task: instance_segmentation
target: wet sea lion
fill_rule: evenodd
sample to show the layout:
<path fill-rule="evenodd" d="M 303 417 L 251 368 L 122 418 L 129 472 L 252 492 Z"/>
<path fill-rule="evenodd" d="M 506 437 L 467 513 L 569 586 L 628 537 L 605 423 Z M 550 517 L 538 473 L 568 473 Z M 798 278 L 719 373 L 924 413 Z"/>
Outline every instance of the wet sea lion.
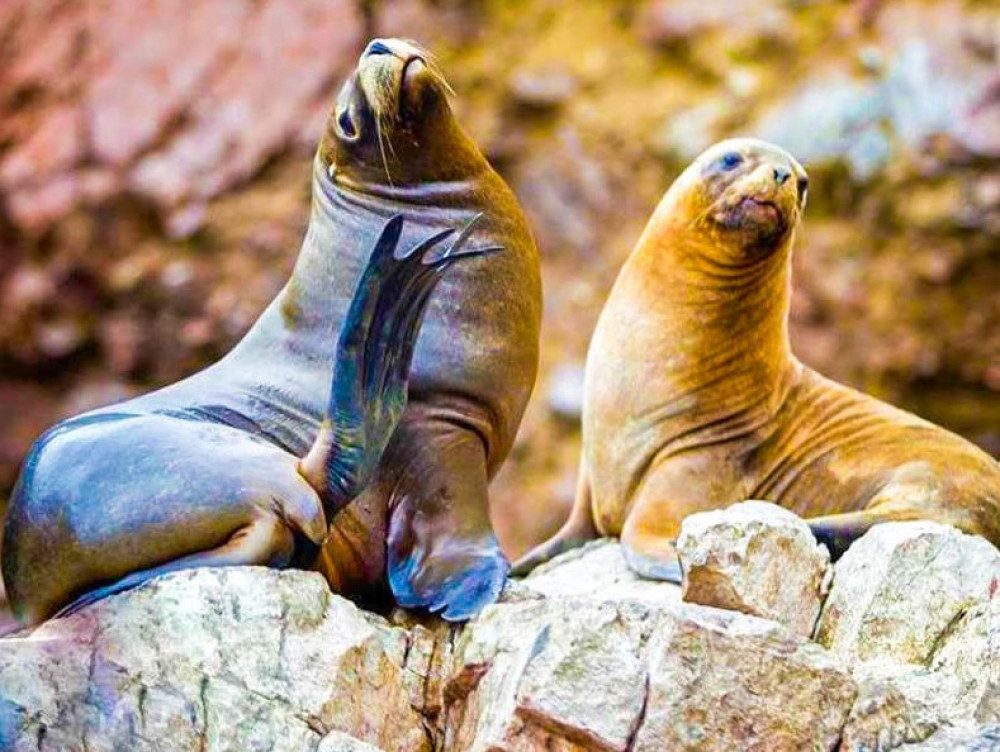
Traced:
<path fill-rule="evenodd" d="M 836 557 L 875 523 L 897 520 L 926 519 L 947 523 L 1000 544 L 1000 464 L 964 439 L 913 415 L 827 379 L 800 363 L 791 352 L 788 333 L 791 243 L 805 203 L 808 181 L 803 168 L 782 149 L 757 140 L 739 139 L 715 144 L 686 169 L 665 195 L 619 275 L 597 325 L 587 358 L 583 422 L 584 451 L 578 492 L 572 515 L 558 534 L 521 558 L 515 570 L 521 572 L 595 535 L 619 535 L 630 567 L 646 577 L 679 581 L 680 573 L 673 542 L 686 515 L 751 499 L 772 500 L 800 514 Z"/>
<path fill-rule="evenodd" d="M 446 619 L 466 619 L 498 596 L 509 570 L 489 520 L 487 484 L 507 457 L 536 377 L 541 313 L 540 258 L 515 196 L 458 124 L 449 104 L 447 84 L 418 46 L 398 40 L 373 40 L 341 90 L 318 151 L 314 180 L 314 209 L 307 243 L 336 249 L 332 258 L 304 255 L 282 304 L 290 315 L 304 321 L 331 296 L 344 301 L 365 260 L 357 245 L 344 240 L 373 232 L 389 215 L 402 212 L 407 216 L 407 233 L 414 238 L 465 222 L 485 211 L 470 238 L 471 247 L 504 246 L 504 253 L 455 268 L 435 290 L 417 345 L 410 374 L 410 400 L 370 488 L 335 520 L 318 564 L 336 590 L 351 592 L 377 591 L 386 577 L 398 604 L 440 611 Z"/>
<path fill-rule="evenodd" d="M 326 535 L 328 516 L 332 517 L 367 485 L 406 404 L 406 380 L 417 335 L 431 294 L 446 268 L 460 258 L 497 249 L 461 250 L 468 234 L 464 232 L 447 251 L 435 255 L 431 249 L 453 233 L 437 233 L 404 253 L 398 246 L 404 220 L 399 215 L 386 222 L 350 304 L 335 348 L 323 340 L 332 333 L 318 329 L 305 338 L 292 331 L 268 331 L 266 314 L 231 354 L 211 368 L 159 392 L 71 418 L 50 429 L 32 446 L 14 489 L 4 535 L 3 574 L 18 623 L 31 627 L 58 612 L 67 612 L 170 571 L 201 566 L 262 565 L 280 567 L 311 562 Z M 298 385 L 271 381 L 285 362 L 328 354 L 326 404 L 316 418 L 323 426 L 303 460 L 280 440 L 282 425 L 269 422 L 298 407 L 293 394 L 282 390 Z M 247 371 L 267 357 L 275 363 L 273 371 Z"/>
<path fill-rule="evenodd" d="M 169 388 L 87 416 L 73 433 L 82 438 L 60 463 L 103 461 L 105 466 L 74 485 L 79 494 L 125 489 L 122 504 L 86 515 L 83 499 L 46 529 L 53 537 L 73 533 L 86 553 L 100 547 L 103 556 L 84 564 L 56 562 L 44 539 L 27 546 L 27 530 L 37 527 L 23 479 L 8 522 L 3 574 L 27 621 L 46 614 L 87 585 L 188 553 L 221 545 L 243 524 L 248 510 L 227 500 L 252 494 L 269 526 L 243 547 L 256 547 L 254 559 L 276 538 L 295 530 L 294 564 L 306 565 L 326 532 L 326 541 L 314 563 L 341 594 L 355 596 L 384 587 L 385 575 L 402 606 L 425 606 L 451 619 L 467 618 L 497 597 L 509 568 L 489 525 L 486 485 L 507 455 L 535 379 L 541 307 L 539 257 L 516 200 L 454 118 L 447 99 L 447 85 L 413 44 L 377 39 L 369 44 L 339 95 L 314 160 L 311 221 L 291 278 L 244 339 L 221 362 Z M 371 251 L 389 219 L 406 216 L 388 227 L 401 249 L 423 248 L 464 226 L 463 247 L 474 252 L 503 246 L 503 252 L 453 266 L 430 297 L 409 368 L 409 400 L 379 461 L 372 448 L 348 458 L 348 468 L 364 467 L 372 482 L 345 510 L 328 504 L 325 517 L 317 511 L 313 487 L 336 480 L 345 470 L 334 462 L 357 439 L 357 421 L 344 423 L 335 404 L 328 410 L 337 341 L 354 327 L 353 290 L 380 292 L 361 278 L 376 260 Z M 143 524 L 142 509 L 169 509 L 164 499 L 178 483 L 190 486 L 192 496 L 163 530 L 189 529 L 182 544 L 174 534 L 139 535 L 129 526 L 111 542 L 108 527 Z M 400 317 L 380 315 L 369 354 L 377 362 L 403 336 L 391 322 Z M 397 302 L 426 301 L 426 282 L 414 289 L 392 283 Z M 386 409 L 354 408 L 384 435 Z M 28 459 L 24 477 L 37 477 L 50 452 L 44 450 Z M 82 437 L 116 429 L 122 428 L 104 448 Z M 147 416 L 128 425 L 116 417 L 124 409 Z M 167 442 L 185 461 L 165 457 L 162 446 Z M 205 516 L 204 535 L 197 533 L 196 514 Z M 162 428 L 183 422 L 180 435 Z M 79 566 L 79 575 L 58 574 Z M 63 443 L 49 436 L 42 445 Z M 279 563 L 290 558 L 285 546 Z"/>

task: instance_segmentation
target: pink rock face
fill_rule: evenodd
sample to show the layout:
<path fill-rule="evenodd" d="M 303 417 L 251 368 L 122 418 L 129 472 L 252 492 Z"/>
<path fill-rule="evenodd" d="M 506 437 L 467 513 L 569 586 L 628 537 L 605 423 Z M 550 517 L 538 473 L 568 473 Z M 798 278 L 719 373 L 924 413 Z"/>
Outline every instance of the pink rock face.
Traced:
<path fill-rule="evenodd" d="M 226 65 L 238 51 L 243 27 L 252 11 L 252 4 L 246 0 L 229 0 L 207 3 L 162 0 L 137 4 L 124 0 L 103 0 L 99 6 L 90 55 L 95 71 L 87 92 L 85 105 L 94 155 L 100 161 L 123 166 L 164 136 L 171 122 L 183 113 L 211 75 Z"/>
<path fill-rule="evenodd" d="M 264 162 L 293 143 L 315 143 L 323 120 L 315 115 L 327 109 L 340 78 L 348 71 L 362 45 L 362 21 L 357 4 L 348 0 L 158 0 L 146 3 L 104 0 L 85 6 L 16 0 L 0 10 L 0 34 L 13 61 L 0 75 L 0 135 L 18 145 L 0 156 L 0 177 L 13 223 L 31 233 L 43 232 L 81 202 L 101 202 L 125 193 L 138 194 L 168 215 L 179 205 L 205 200 L 254 175 Z M 75 175 L 86 165 L 103 178 L 99 191 L 80 184 Z"/>

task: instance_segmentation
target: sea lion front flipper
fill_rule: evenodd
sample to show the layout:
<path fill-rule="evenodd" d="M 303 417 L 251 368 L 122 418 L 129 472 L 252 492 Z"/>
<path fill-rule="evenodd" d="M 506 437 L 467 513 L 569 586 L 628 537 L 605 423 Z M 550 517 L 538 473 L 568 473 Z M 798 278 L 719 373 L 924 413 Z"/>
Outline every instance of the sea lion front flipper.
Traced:
<path fill-rule="evenodd" d="M 572 509 L 568 519 L 555 535 L 532 549 L 515 562 L 511 570 L 511 576 L 524 576 L 537 567 L 560 554 L 578 547 L 600 535 L 593 521 L 592 496 L 585 458 L 581 456 L 578 474 L 576 492 Z"/>
<path fill-rule="evenodd" d="M 623 532 L 621 542 L 623 555 L 629 568 L 644 578 L 678 584 L 682 583 L 683 573 L 680 561 L 673 540 L 632 534 L 627 530 Z"/>
<path fill-rule="evenodd" d="M 299 465 L 301 474 L 320 495 L 329 519 L 367 487 L 405 406 L 408 374 L 415 343 L 431 294 L 447 269 L 459 260 L 497 249 L 460 250 L 466 236 L 463 232 L 447 251 L 435 256 L 432 249 L 455 232 L 450 230 L 435 234 L 403 254 L 397 250 L 403 223 L 401 215 L 388 220 L 371 254 L 343 324 L 337 350 L 330 398 L 323 424 L 311 449 Z"/>
<path fill-rule="evenodd" d="M 391 499 L 386 562 L 389 582 L 396 601 L 406 608 L 424 608 L 441 614 L 448 622 L 469 619 L 498 598 L 510 567 L 493 532 L 488 509 L 486 455 L 481 437 L 472 430 L 425 416 L 418 405 L 402 420 L 387 451 L 388 464 L 402 468 Z"/>
<path fill-rule="evenodd" d="M 629 509 L 621 531 L 621 543 L 624 556 L 630 568 L 642 577 L 681 584 L 682 570 L 674 543 L 680 533 L 682 521 L 689 515 L 719 507 L 734 493 L 730 483 L 723 483 L 724 477 L 720 474 L 713 474 L 712 469 L 716 464 L 711 456 L 691 453 L 668 458 L 658 464 L 649 472 Z"/>

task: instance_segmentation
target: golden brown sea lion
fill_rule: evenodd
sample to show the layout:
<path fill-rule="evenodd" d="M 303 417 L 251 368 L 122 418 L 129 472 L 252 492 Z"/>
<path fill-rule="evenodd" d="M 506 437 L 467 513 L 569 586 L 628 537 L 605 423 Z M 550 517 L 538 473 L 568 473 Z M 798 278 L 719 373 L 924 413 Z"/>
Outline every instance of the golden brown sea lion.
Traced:
<path fill-rule="evenodd" d="M 795 359 L 789 344 L 790 257 L 794 232 L 806 201 L 807 177 L 801 166 L 785 151 L 761 141 L 740 139 L 715 144 L 686 169 L 665 195 L 620 273 L 598 323 L 588 354 L 583 417 L 584 454 L 576 504 L 563 530 L 517 562 L 519 573 L 597 534 L 620 536 L 630 566 L 644 576 L 677 581 L 680 573 L 672 543 L 686 515 L 750 499 L 772 500 L 807 518 L 814 533 L 837 555 L 875 523 L 897 520 L 928 519 L 952 525 L 1000 544 L 1000 464 L 969 442 L 915 416 L 822 377 Z"/>

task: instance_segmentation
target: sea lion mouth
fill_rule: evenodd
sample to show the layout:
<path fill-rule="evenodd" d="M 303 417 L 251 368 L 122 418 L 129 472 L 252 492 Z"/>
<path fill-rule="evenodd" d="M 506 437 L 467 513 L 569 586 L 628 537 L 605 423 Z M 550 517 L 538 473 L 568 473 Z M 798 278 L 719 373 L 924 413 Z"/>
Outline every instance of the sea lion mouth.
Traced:
<path fill-rule="evenodd" d="M 715 215 L 715 220 L 724 226 L 730 229 L 765 228 L 782 229 L 786 224 L 785 213 L 778 202 L 769 198 L 743 195 L 735 197 L 725 203 Z"/>
<path fill-rule="evenodd" d="M 776 203 L 770 200 L 753 197 L 746 197 L 738 204 L 738 208 L 741 213 L 761 223 L 780 225 L 784 224 L 784 214 Z"/>

